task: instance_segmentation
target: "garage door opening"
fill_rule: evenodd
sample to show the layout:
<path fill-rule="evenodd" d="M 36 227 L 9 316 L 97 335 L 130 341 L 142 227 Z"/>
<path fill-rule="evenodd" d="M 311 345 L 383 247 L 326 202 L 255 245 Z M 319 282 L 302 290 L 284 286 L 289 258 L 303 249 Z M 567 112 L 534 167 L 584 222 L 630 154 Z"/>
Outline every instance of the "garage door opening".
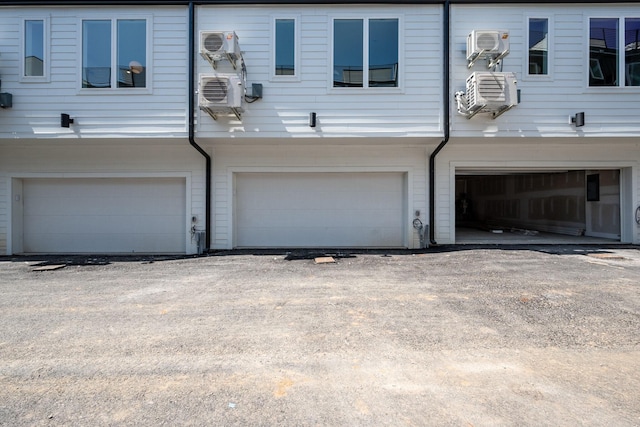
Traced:
<path fill-rule="evenodd" d="M 564 243 L 621 242 L 621 170 L 608 170 L 585 170 L 524 172 L 504 171 L 493 172 L 481 171 L 457 171 L 455 185 L 455 209 L 456 243 Z"/>

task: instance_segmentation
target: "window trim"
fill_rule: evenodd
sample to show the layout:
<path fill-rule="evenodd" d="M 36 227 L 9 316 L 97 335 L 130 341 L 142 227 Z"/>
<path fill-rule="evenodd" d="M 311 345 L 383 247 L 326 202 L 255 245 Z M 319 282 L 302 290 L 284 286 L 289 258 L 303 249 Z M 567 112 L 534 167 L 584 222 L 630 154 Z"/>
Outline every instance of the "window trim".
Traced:
<path fill-rule="evenodd" d="M 19 81 L 23 83 L 46 83 L 50 82 L 50 34 L 50 16 L 36 15 L 38 16 L 32 16 L 21 18 L 20 37 L 20 52 Z M 26 51 L 25 47 L 26 39 L 26 21 L 43 21 L 43 76 L 25 76 L 25 67 Z"/>
<path fill-rule="evenodd" d="M 524 56 L 524 71 L 523 76 L 524 80 L 539 81 L 550 81 L 554 80 L 554 43 L 553 20 L 551 16 L 536 14 L 532 15 L 526 15 L 525 20 L 524 27 L 526 30 L 525 40 L 526 52 Z M 531 19 L 546 19 L 548 27 L 547 28 L 547 74 L 530 74 L 529 69 L 530 64 L 529 59 L 530 23 Z"/>
<path fill-rule="evenodd" d="M 77 93 L 82 94 L 96 94 L 111 95 L 134 94 L 148 94 L 152 93 L 153 72 L 153 63 L 151 38 L 153 33 L 152 24 L 152 16 L 148 15 L 89 15 L 81 17 L 78 21 L 77 26 L 78 51 L 77 56 L 78 60 L 77 75 Z M 112 72 L 117 63 L 117 22 L 123 20 L 144 20 L 146 24 L 146 63 L 147 65 L 145 87 L 118 87 L 117 82 L 117 73 Z M 107 88 L 82 88 L 83 70 L 83 21 L 110 21 L 111 25 L 111 66 L 112 70 L 111 77 L 111 87 Z"/>
<path fill-rule="evenodd" d="M 272 46 L 270 58 L 270 69 L 269 73 L 270 77 L 270 81 L 295 82 L 301 81 L 301 59 L 300 61 L 301 51 L 300 24 L 300 15 L 278 15 L 271 15 L 271 34 Z M 276 61 L 276 20 L 294 20 L 294 75 L 278 75 L 275 73 Z"/>
<path fill-rule="evenodd" d="M 404 59 L 404 30 L 403 15 L 398 14 L 392 15 L 385 13 L 379 14 L 346 14 L 334 15 L 329 17 L 329 44 L 328 55 L 330 59 L 327 77 L 327 88 L 328 92 L 337 94 L 360 93 L 374 94 L 387 93 L 404 93 L 405 72 Z M 380 19 L 394 19 L 398 21 L 398 67 L 397 76 L 399 81 L 397 87 L 368 87 L 368 79 L 363 79 L 363 87 L 334 87 L 333 82 L 334 60 L 334 47 L 335 43 L 334 36 L 335 21 L 343 19 L 359 19 L 363 20 L 363 65 L 368 71 L 369 63 L 369 21 Z"/>
<path fill-rule="evenodd" d="M 583 73 L 583 84 L 586 92 L 595 92 L 602 93 L 609 92 L 618 93 L 621 91 L 633 93 L 640 92 L 640 86 L 628 86 L 625 84 L 620 84 L 613 86 L 591 86 L 589 83 L 590 69 L 590 32 L 592 19 L 614 19 L 618 20 L 618 76 L 618 82 L 625 82 L 625 36 L 626 24 L 625 20 L 631 18 L 640 19 L 640 14 L 636 14 L 622 12 L 617 14 L 609 14 L 611 13 L 585 16 L 585 53 L 585 58 L 583 64 L 585 70 Z"/>

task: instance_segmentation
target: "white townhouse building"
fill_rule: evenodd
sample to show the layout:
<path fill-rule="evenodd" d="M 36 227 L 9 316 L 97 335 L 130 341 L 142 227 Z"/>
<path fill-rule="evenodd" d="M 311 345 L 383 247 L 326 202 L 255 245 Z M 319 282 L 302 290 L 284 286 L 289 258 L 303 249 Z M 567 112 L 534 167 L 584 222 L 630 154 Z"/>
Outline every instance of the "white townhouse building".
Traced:
<path fill-rule="evenodd" d="M 450 138 L 435 160 L 435 238 L 440 244 L 464 241 L 462 225 L 480 220 L 515 227 L 577 236 L 594 237 L 635 244 L 640 243 L 640 193 L 639 189 L 640 127 L 640 2 L 507 2 L 462 1 L 450 3 L 450 97 L 454 98 L 448 113 L 451 118 Z M 499 91 L 503 98 L 482 99 L 482 93 L 501 85 L 509 89 L 508 78 L 514 75 L 517 90 Z M 501 105 L 518 104 L 500 115 Z M 490 45 L 484 53 L 478 53 L 488 37 Z M 471 206 L 465 217 L 461 212 L 463 203 Z M 491 105 L 478 115 L 471 102 L 478 111 L 485 103 Z M 465 92 L 458 103 L 455 92 Z"/>
<path fill-rule="evenodd" d="M 342 2 L 336 1 L 7 1 L 0 5 L 0 210 L 0 254 L 47 253 L 195 253 L 210 249 L 282 247 L 419 248 L 431 244 L 464 243 L 467 229 L 508 227 L 603 239 L 608 242 L 639 243 L 640 235 L 636 208 L 639 204 L 640 121 L 634 120 L 640 105 L 639 2 L 600 3 L 584 2 L 545 3 L 423 0 Z"/>

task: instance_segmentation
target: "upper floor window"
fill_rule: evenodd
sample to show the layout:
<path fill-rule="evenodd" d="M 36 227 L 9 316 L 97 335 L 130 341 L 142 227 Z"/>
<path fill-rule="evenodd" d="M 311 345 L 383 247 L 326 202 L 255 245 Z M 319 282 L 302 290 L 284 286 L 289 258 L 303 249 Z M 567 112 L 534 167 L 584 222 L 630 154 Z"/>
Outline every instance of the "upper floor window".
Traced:
<path fill-rule="evenodd" d="M 398 87 L 399 37 L 399 24 L 398 19 L 372 19 L 335 19 L 333 31 L 333 87 Z"/>
<path fill-rule="evenodd" d="M 530 18 L 528 24 L 528 44 L 529 48 L 528 59 L 528 75 L 549 75 L 549 20 L 546 18 Z"/>
<path fill-rule="evenodd" d="M 48 79 L 48 69 L 49 65 L 48 60 L 48 21 L 45 19 L 25 19 L 23 22 L 23 43 L 22 47 L 23 53 L 21 67 L 21 81 L 42 81 Z"/>
<path fill-rule="evenodd" d="M 589 48 L 589 86 L 640 86 L 640 18 L 591 18 L 589 30 L 590 43 Z"/>
<path fill-rule="evenodd" d="M 147 25 L 145 19 L 126 19 L 110 20 L 83 20 L 82 25 L 82 88 L 143 88 L 147 86 Z"/>
<path fill-rule="evenodd" d="M 274 75 L 279 76 L 296 76 L 296 24 L 295 19 L 275 19 L 275 64 Z"/>

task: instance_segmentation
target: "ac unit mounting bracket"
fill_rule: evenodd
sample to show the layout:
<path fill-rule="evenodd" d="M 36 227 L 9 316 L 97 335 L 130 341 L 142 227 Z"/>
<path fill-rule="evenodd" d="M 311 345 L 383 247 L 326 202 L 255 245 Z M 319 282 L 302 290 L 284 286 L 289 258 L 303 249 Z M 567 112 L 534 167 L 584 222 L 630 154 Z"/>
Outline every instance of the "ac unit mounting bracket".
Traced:
<path fill-rule="evenodd" d="M 495 119 L 500 116 L 514 107 L 516 106 L 514 105 L 509 105 L 502 108 L 497 111 L 492 112 L 492 119 Z"/>
<path fill-rule="evenodd" d="M 233 56 L 228 53 L 225 53 L 225 57 L 226 56 L 228 61 L 232 66 L 235 71 L 237 68 L 237 63 Z M 207 58 L 209 61 L 211 65 L 214 70 L 217 70 L 217 65 L 220 60 L 210 59 L 212 58 Z"/>
<path fill-rule="evenodd" d="M 472 58 L 468 60 L 467 68 L 470 69 L 473 67 L 478 60 L 484 57 L 487 62 L 487 69 L 492 69 L 496 67 L 502 59 L 510 53 L 508 49 L 498 54 L 485 54 L 485 50 L 481 51 L 476 53 L 475 52 Z"/>
<path fill-rule="evenodd" d="M 215 120 L 217 120 L 220 114 L 219 112 L 215 112 L 211 109 L 207 107 L 200 107 L 200 109 L 206 112 Z M 241 109 L 229 107 L 229 112 L 233 114 L 236 118 L 237 120 L 241 121 L 241 114 L 240 110 Z"/>

